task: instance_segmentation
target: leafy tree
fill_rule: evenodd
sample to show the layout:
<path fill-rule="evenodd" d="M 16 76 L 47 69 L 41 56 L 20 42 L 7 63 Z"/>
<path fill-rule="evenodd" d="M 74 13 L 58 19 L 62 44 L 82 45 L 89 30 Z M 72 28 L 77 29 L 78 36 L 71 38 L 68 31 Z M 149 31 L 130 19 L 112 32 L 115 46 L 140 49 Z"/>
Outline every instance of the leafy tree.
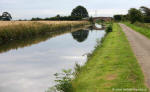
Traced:
<path fill-rule="evenodd" d="M 121 21 L 122 19 L 122 15 L 114 15 L 114 20 L 117 21 Z"/>
<path fill-rule="evenodd" d="M 58 14 L 55 16 L 58 18 L 62 17 Z"/>
<path fill-rule="evenodd" d="M 120 20 L 125 21 L 129 20 L 129 15 L 128 14 L 126 15 L 122 15 L 122 19 Z"/>
<path fill-rule="evenodd" d="M 90 23 L 93 24 L 94 24 L 94 22 L 93 17 L 90 17 L 89 20 Z"/>
<path fill-rule="evenodd" d="M 144 22 L 149 23 L 150 23 L 150 8 L 144 7 L 146 6 L 142 6 L 141 8 L 140 6 L 140 9 L 144 16 Z"/>
<path fill-rule="evenodd" d="M 132 8 L 128 11 L 129 19 L 130 20 L 132 24 L 136 22 L 137 21 L 142 22 L 143 20 L 143 15 L 141 11 L 134 8 Z"/>
<path fill-rule="evenodd" d="M 140 7 L 140 9 L 145 16 L 150 16 L 150 8 L 148 8 L 144 6 Z"/>
<path fill-rule="evenodd" d="M 11 14 L 7 12 L 3 12 L 1 18 L 0 19 L 3 20 L 8 20 L 8 21 L 12 19 Z"/>
<path fill-rule="evenodd" d="M 78 6 L 72 10 L 71 16 L 77 16 L 83 18 L 89 17 L 88 11 L 86 10 L 87 9 L 82 6 Z"/>

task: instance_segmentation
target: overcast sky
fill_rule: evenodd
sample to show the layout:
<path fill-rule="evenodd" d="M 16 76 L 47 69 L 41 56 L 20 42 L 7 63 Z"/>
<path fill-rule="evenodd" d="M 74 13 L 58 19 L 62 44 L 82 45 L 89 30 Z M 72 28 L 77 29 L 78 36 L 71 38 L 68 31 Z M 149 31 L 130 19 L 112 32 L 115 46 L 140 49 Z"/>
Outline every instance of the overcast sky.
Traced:
<path fill-rule="evenodd" d="M 5 11 L 6 11 L 10 12 L 14 20 L 15 19 L 29 19 L 33 17 L 42 17 L 42 18 L 54 16 L 57 14 L 59 14 L 63 16 L 68 15 L 70 15 L 71 12 L 73 8 L 74 8 L 78 5 L 82 5 L 87 8 L 88 11 L 90 16 L 112 16 L 115 14 L 126 14 L 128 9 L 133 7 L 138 8 L 141 6 L 145 6 L 150 7 L 150 0 L 0 0 L 0 14 Z"/>

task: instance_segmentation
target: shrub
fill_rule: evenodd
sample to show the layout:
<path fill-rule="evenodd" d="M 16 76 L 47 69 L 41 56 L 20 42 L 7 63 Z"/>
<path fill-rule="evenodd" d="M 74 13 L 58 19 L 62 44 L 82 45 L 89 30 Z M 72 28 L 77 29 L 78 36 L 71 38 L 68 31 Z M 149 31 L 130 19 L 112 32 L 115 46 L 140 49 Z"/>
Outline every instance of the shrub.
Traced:
<path fill-rule="evenodd" d="M 106 33 L 112 32 L 112 24 L 109 24 L 109 26 L 107 26 L 106 31 Z"/>
<path fill-rule="evenodd" d="M 61 73 L 57 73 L 55 74 L 56 78 L 56 80 L 55 81 L 59 84 L 55 85 L 55 86 L 58 91 L 63 92 L 72 92 L 72 88 L 73 89 L 71 81 L 72 81 L 72 77 L 73 73 L 72 74 L 71 69 L 67 70 L 63 70 L 63 72 Z"/>
<path fill-rule="evenodd" d="M 81 71 L 82 66 L 76 63 L 75 66 L 74 70 L 75 68 L 74 75 L 76 78 Z"/>

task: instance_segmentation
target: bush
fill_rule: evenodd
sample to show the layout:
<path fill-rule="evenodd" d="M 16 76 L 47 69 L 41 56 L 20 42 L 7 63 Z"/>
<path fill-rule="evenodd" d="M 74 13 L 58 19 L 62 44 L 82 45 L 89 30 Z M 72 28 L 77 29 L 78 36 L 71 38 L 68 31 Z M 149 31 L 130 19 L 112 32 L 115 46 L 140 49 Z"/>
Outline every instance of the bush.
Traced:
<path fill-rule="evenodd" d="M 113 17 L 115 21 L 121 21 L 122 19 L 122 15 L 114 15 L 114 17 Z"/>
<path fill-rule="evenodd" d="M 73 89 L 71 81 L 72 81 L 72 78 L 71 78 L 73 74 L 72 75 L 71 69 L 67 70 L 63 70 L 63 73 L 56 73 L 55 75 L 57 80 L 54 80 L 59 84 L 55 85 L 55 86 L 58 91 L 63 92 L 72 92 L 72 88 Z"/>
<path fill-rule="evenodd" d="M 109 24 L 109 26 L 107 26 L 106 31 L 106 33 L 112 32 L 112 24 Z"/>
<path fill-rule="evenodd" d="M 145 24 L 146 23 L 150 23 L 150 16 L 145 16 L 144 19 Z"/>

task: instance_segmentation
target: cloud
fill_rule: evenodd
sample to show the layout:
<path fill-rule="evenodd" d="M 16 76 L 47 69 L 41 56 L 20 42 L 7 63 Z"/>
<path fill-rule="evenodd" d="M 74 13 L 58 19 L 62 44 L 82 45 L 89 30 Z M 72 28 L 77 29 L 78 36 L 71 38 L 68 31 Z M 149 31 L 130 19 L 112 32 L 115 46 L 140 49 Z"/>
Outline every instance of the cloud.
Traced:
<path fill-rule="evenodd" d="M 95 17 L 100 16 L 113 16 L 115 14 L 127 14 L 128 10 L 126 9 L 97 9 L 95 10 L 89 10 L 89 13 L 90 15 Z"/>
<path fill-rule="evenodd" d="M 43 17 L 41 18 L 54 16 L 57 14 L 64 15 L 68 15 L 70 14 L 72 9 L 76 7 L 78 5 L 82 5 L 86 7 L 89 12 L 90 15 L 95 16 L 113 16 L 113 14 L 126 14 L 128 9 L 133 7 L 138 8 L 141 6 L 150 6 L 150 0 L 113 0 L 76 0 L 39 0 L 1 0 L 0 3 L 0 13 L 7 11 L 11 13 L 13 17 L 13 19 L 30 19 L 33 17 Z M 96 15 L 95 12 L 95 11 L 97 11 Z"/>

